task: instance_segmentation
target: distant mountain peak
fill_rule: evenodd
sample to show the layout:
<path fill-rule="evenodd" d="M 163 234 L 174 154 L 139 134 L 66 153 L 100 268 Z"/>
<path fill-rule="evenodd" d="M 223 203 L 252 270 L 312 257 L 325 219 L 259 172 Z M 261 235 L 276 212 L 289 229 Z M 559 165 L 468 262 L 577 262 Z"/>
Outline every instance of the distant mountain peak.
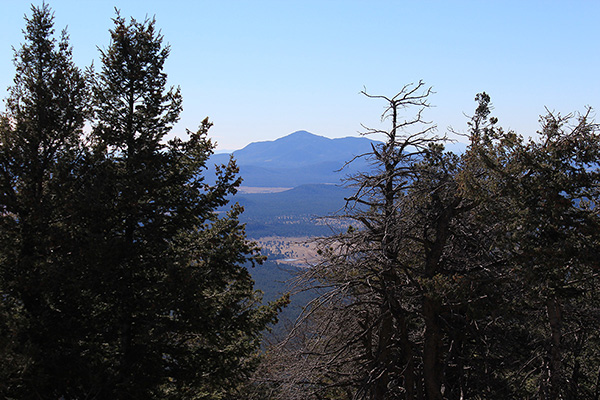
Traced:
<path fill-rule="evenodd" d="M 310 132 L 303 130 L 299 130 L 287 135 L 277 139 L 273 142 L 290 142 L 288 141 L 310 143 L 316 141 L 327 141 L 332 140 L 326 137 L 314 134 Z"/>
<path fill-rule="evenodd" d="M 323 136 L 316 135 L 307 131 L 303 130 L 298 130 L 286 136 L 285 136 L 281 138 L 290 137 L 302 137 L 302 136 L 306 137 L 310 137 L 312 136 L 317 137 L 321 137 Z"/>
<path fill-rule="evenodd" d="M 357 156 L 370 151 L 372 140 L 364 137 L 352 137 L 333 139 L 311 133 L 305 130 L 299 130 L 275 140 L 269 141 L 254 142 L 241 149 L 232 153 L 239 167 L 244 186 L 263 187 L 294 187 L 302 184 L 339 183 L 344 176 L 369 167 L 365 160 L 357 160 L 350 166 L 341 171 L 345 164 Z M 216 155 L 213 159 L 217 162 L 226 162 L 225 155 Z"/>

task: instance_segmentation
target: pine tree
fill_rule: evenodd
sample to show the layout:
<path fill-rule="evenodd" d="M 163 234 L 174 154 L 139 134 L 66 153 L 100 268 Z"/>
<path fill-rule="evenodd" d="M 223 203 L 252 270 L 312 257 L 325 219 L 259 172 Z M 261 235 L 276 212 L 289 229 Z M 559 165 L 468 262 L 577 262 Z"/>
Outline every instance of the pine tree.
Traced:
<path fill-rule="evenodd" d="M 197 132 L 188 132 L 189 140 L 173 139 L 165 144 L 164 138 L 177 120 L 181 109 L 180 89 L 167 88 L 163 66 L 170 49 L 164 45 L 153 20 L 127 22 L 117 14 L 109 48 L 102 52 L 102 70 L 96 80 L 95 95 L 96 122 L 94 132 L 96 167 L 101 173 L 103 185 L 91 189 L 90 203 L 96 211 L 94 236 L 100 240 L 91 246 L 97 249 L 98 299 L 96 313 L 102 326 L 108 327 L 101 338 L 109 346 L 106 370 L 111 371 L 102 395 L 117 398 L 212 398 L 232 388 L 252 370 L 261 332 L 274 318 L 281 302 L 268 307 L 258 307 L 260 298 L 252 289 L 253 284 L 244 263 L 261 261 L 256 246 L 245 239 L 244 228 L 238 221 L 240 207 L 234 206 L 226 213 L 219 215 L 216 209 L 226 205 L 228 195 L 235 193 L 239 181 L 234 161 L 220 168 L 214 186 L 204 181 L 206 165 L 214 147 L 207 135 L 211 123 L 205 119 Z"/>
<path fill-rule="evenodd" d="M 53 14 L 45 3 L 42 7 L 32 7 L 32 16 L 26 20 L 25 41 L 15 53 L 16 76 L 6 101 L 6 109 L 0 124 L 0 202 L 2 209 L 0 220 L 1 253 L 0 264 L 0 290 L 2 294 L 3 363 L 6 374 L 0 387 L 0 393 L 23 398 L 37 395 L 52 395 L 53 379 L 72 361 L 70 352 L 64 350 L 64 345 L 72 340 L 73 316 L 66 311 L 72 306 L 64 296 L 70 291 L 77 292 L 72 285 L 70 265 L 65 261 L 70 249 L 68 226 L 72 223 L 72 217 L 67 206 L 72 199 L 72 173 L 81 155 L 81 134 L 87 112 L 89 93 L 84 74 L 73 64 L 67 33 L 63 32 L 58 42 L 54 37 Z"/>
<path fill-rule="evenodd" d="M 478 107 L 469 124 L 471 144 L 461 156 L 445 153 L 440 140 L 418 128 L 421 114 L 407 120 L 398 117 L 404 105 L 428 106 L 419 84 L 392 97 L 374 96 L 389 103 L 383 118 L 392 121 L 392 129 L 371 131 L 386 134 L 386 142 L 373 146 L 372 158 L 374 169 L 355 176 L 356 195 L 348 200 L 359 204 L 341 217 L 353 223 L 348 230 L 321 240 L 321 262 L 303 274 L 307 286 L 323 293 L 308 306 L 302 325 L 296 326 L 266 369 L 276 364 L 281 370 L 262 383 L 280 398 L 379 399 L 447 399 L 484 398 L 597 399 L 600 388 L 597 377 L 600 342 L 596 327 L 599 321 L 598 262 L 600 219 L 598 215 L 599 155 L 598 126 L 590 120 L 590 110 L 576 118 L 550 113 L 542 119 L 541 137 L 527 141 L 515 133 L 498 128 L 496 118 L 491 117 L 490 97 L 484 93 L 477 95 Z"/>
<path fill-rule="evenodd" d="M 485 375 L 481 366 L 481 352 L 473 344 L 477 322 L 488 317 L 477 312 L 493 295 L 484 295 L 483 284 L 490 278 L 483 266 L 493 262 L 493 257 L 482 251 L 488 243 L 484 231 L 473 216 L 476 204 L 462 195 L 458 181 L 461 165 L 460 157 L 443 151 L 444 138 L 435 135 L 433 126 L 423 122 L 422 113 L 429 105 L 427 98 L 431 91 L 420 82 L 405 87 L 393 97 L 368 96 L 385 101 L 386 107 L 382 119 L 392 123 L 389 130 L 372 129 L 367 132 L 385 134 L 385 142 L 374 145 L 370 158 L 373 169 L 354 176 L 350 181 L 357 191 L 348 200 L 347 212 L 340 217 L 353 223 L 349 230 L 321 240 L 321 261 L 303 275 L 310 287 L 329 289 L 308 307 L 305 327 L 296 327 L 283 354 L 290 379 L 283 386 L 287 391 L 280 398 L 301 398 L 316 392 L 315 398 L 378 399 L 429 399 L 458 398 L 469 393 L 469 380 L 478 381 Z M 407 116 L 406 109 L 417 108 L 415 116 Z"/>

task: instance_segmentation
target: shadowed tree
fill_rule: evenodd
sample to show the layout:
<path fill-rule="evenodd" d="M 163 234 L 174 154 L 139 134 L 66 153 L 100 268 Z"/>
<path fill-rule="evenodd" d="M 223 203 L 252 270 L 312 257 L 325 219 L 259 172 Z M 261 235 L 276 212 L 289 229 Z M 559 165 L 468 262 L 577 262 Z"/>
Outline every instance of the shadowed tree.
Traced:
<path fill-rule="evenodd" d="M 11 312 L 3 315 L 3 328 L 11 327 L 4 337 L 2 353 L 5 358 L 4 366 L 13 370 L 3 380 L 0 390 L 4 395 L 23 398 L 57 394 L 51 389 L 69 376 L 63 366 L 74 363 L 77 357 L 76 342 L 76 316 L 68 312 L 77 309 L 77 298 L 69 298 L 70 294 L 77 293 L 79 289 L 73 279 L 73 264 L 68 261 L 72 239 L 69 226 L 74 222 L 68 206 L 73 202 L 74 189 L 72 175 L 82 156 L 81 134 L 89 105 L 89 92 L 84 75 L 73 64 L 67 35 L 64 30 L 58 41 L 54 38 L 53 15 L 46 4 L 38 8 L 33 6 L 31 18 L 26 18 L 25 41 L 15 52 L 16 75 L 6 102 L 6 110 L 0 123 L 0 202 L 2 209 L 0 220 L 1 235 L 0 282 L 3 308 L 9 307 Z M 72 352 L 64 349 L 73 345 Z M 18 323 L 10 322 L 16 316 Z"/>
<path fill-rule="evenodd" d="M 95 92 L 96 121 L 93 135 L 97 160 L 104 186 L 95 188 L 99 204 L 89 199 L 106 222 L 95 227 L 97 236 L 102 235 L 98 263 L 100 283 L 97 314 L 102 325 L 111 327 L 101 335 L 109 345 L 108 384 L 102 394 L 120 398 L 212 398 L 234 388 L 253 368 L 253 358 L 258 348 L 261 331 L 274 320 L 279 303 L 269 307 L 258 307 L 260 297 L 252 289 L 253 283 L 244 265 L 247 261 L 260 262 L 256 246 L 245 239 L 244 228 L 238 223 L 239 207 L 234 206 L 225 214 L 218 215 L 216 209 L 227 204 L 227 196 L 235 193 L 240 182 L 234 162 L 218 168 L 216 183 L 211 186 L 204 182 L 206 164 L 214 146 L 206 136 L 212 124 L 205 119 L 197 132 L 188 132 L 189 140 L 175 139 L 165 143 L 164 138 L 178 118 L 181 108 L 180 89 L 167 88 L 163 66 L 170 49 L 164 45 L 153 20 L 127 22 L 117 14 L 109 46 L 102 54 L 102 70 L 96 79 Z"/>
<path fill-rule="evenodd" d="M 589 112 L 575 119 L 550 113 L 543 120 L 539 139 L 526 142 L 513 132 L 504 132 L 490 115 L 490 98 L 484 93 L 477 95 L 478 107 L 469 124 L 470 147 L 461 156 L 443 153 L 442 139 L 434 137 L 429 126 L 418 129 L 428 93 L 420 84 L 405 87 L 396 97 L 369 96 L 385 100 L 388 105 L 382 119 L 391 121 L 391 130 L 369 130 L 388 138 L 369 155 L 374 168 L 350 180 L 357 190 L 342 218 L 353 221 L 350 230 L 320 240 L 322 262 L 303 273 L 303 284 L 322 294 L 307 307 L 304 317 L 273 355 L 263 376 L 276 364 L 280 370 L 262 383 L 280 398 L 393 399 L 597 398 L 598 320 L 597 264 L 599 221 L 597 208 L 598 188 L 598 127 L 589 120 Z M 406 106 L 418 106 L 416 118 L 402 118 Z"/>
<path fill-rule="evenodd" d="M 497 233 L 498 243 L 508 253 L 507 262 L 511 265 L 514 311 L 510 317 L 512 329 L 527 330 L 527 337 L 522 336 L 525 346 L 521 346 L 520 373 L 515 374 L 519 386 L 528 387 L 529 395 L 544 399 L 597 398 L 598 338 L 595 327 L 598 323 L 598 233 L 600 229 L 597 200 L 600 175 L 598 165 L 600 151 L 597 125 L 591 121 L 589 108 L 583 115 L 562 115 L 550 112 L 541 119 L 541 130 L 538 137 L 527 141 L 513 132 L 496 127 L 494 119 L 489 118 L 490 98 L 484 93 L 478 95 L 479 107 L 472 140 L 471 179 L 468 184 L 470 193 L 489 205 L 492 212 L 480 215 L 487 223 L 499 226 Z"/>
<path fill-rule="evenodd" d="M 208 159 L 215 146 L 206 136 L 212 124 L 205 118 L 196 132 L 188 132 L 188 139 L 165 140 L 182 109 L 179 89 L 167 89 L 163 66 L 169 52 L 152 20 L 127 22 L 117 13 L 109 47 L 101 53 L 102 70 L 91 77 L 92 97 L 82 73 L 73 65 L 66 35 L 57 44 L 52 37 L 52 14 L 45 4 L 27 20 L 26 42 L 16 54 L 17 75 L 0 126 L 0 186 L 1 192 L 0 323 L 2 358 L 0 393 L 7 398 L 73 399 L 190 398 L 216 399 L 232 393 L 255 367 L 262 331 L 272 322 L 285 299 L 263 307 L 245 265 L 263 261 L 255 245 L 246 239 L 243 225 L 237 220 L 242 208 L 234 205 L 222 212 L 240 181 L 234 161 L 217 168 L 217 177 L 211 185 L 204 181 Z M 87 141 L 80 140 L 90 101 L 94 112 L 93 129 Z"/>
<path fill-rule="evenodd" d="M 435 136 L 432 126 L 423 122 L 422 113 L 428 106 L 427 98 L 431 91 L 420 83 L 404 87 L 395 97 L 369 96 L 387 102 L 383 119 L 391 123 L 390 130 L 369 130 L 366 134 L 381 133 L 386 139 L 369 154 L 373 169 L 353 177 L 349 182 L 356 190 L 341 218 L 353 221 L 353 228 L 320 241 L 322 262 L 307 271 L 303 278 L 308 285 L 324 293 L 308 307 L 305 321 L 307 327 L 298 326 L 282 351 L 288 366 L 295 356 L 302 367 L 297 377 L 293 371 L 284 386 L 290 393 L 313 393 L 316 398 L 389 399 L 426 399 L 459 398 L 467 392 L 471 380 L 475 381 L 484 374 L 474 369 L 480 361 L 471 356 L 478 351 L 472 344 L 478 318 L 488 318 L 475 312 L 480 307 L 489 307 L 495 296 L 484 294 L 483 287 L 492 276 L 482 267 L 494 262 L 495 256 L 482 251 L 487 240 L 477 241 L 485 230 L 472 215 L 477 204 L 463 197 L 457 179 L 461 166 L 459 157 L 443 152 L 443 138 Z M 403 116 L 412 108 L 418 109 L 413 118 Z"/>

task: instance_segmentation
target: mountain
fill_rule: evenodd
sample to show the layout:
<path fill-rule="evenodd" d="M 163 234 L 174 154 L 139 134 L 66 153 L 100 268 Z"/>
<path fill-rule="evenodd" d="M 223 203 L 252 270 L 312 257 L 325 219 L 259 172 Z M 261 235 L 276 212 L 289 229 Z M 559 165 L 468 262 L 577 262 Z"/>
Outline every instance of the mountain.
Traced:
<path fill-rule="evenodd" d="M 232 153 L 240 169 L 240 174 L 243 179 L 242 186 L 251 187 L 280 187 L 291 188 L 306 184 L 339 184 L 345 176 L 370 169 L 369 161 L 364 157 L 355 157 L 371 152 L 373 144 L 380 143 L 364 137 L 350 137 L 331 139 L 304 131 L 298 131 L 273 141 L 254 142 L 241 149 Z M 222 153 L 211 156 L 210 164 L 223 164 L 228 162 L 230 155 Z M 459 154 L 465 151 L 466 145 L 459 143 L 446 143 L 446 150 Z M 353 159 L 352 163 L 346 164 Z"/>
<path fill-rule="evenodd" d="M 232 153 L 240 169 L 240 173 L 243 179 L 243 186 L 260 187 L 294 187 L 305 184 L 325 183 L 330 184 L 339 184 L 341 179 L 358 171 L 364 171 L 368 166 L 368 161 L 361 157 L 348 166 L 344 167 L 347 162 L 358 156 L 371 151 L 371 145 L 378 142 L 362 137 L 351 137 L 331 139 L 304 131 L 298 131 L 273 141 L 254 142 L 240 150 Z M 214 164 L 226 163 L 229 158 L 229 154 L 214 154 L 210 162 Z"/>
<path fill-rule="evenodd" d="M 327 215 L 339 210 L 344 207 L 345 203 L 344 198 L 350 196 L 354 190 L 342 186 L 325 184 L 306 184 L 286 191 L 275 193 L 242 194 L 234 196 L 236 201 L 248 210 L 243 214 L 248 218 L 257 219 L 264 219 L 268 218 L 274 214 L 280 215 L 318 217 Z"/>
<path fill-rule="evenodd" d="M 258 142 L 252 143 L 234 154 L 241 165 L 254 165 L 258 164 L 275 168 L 297 168 L 327 162 L 336 161 L 341 163 L 340 167 L 354 156 L 370 150 L 372 141 L 366 138 L 349 137 L 338 139 L 331 139 L 304 131 L 298 131 L 274 141 Z"/>

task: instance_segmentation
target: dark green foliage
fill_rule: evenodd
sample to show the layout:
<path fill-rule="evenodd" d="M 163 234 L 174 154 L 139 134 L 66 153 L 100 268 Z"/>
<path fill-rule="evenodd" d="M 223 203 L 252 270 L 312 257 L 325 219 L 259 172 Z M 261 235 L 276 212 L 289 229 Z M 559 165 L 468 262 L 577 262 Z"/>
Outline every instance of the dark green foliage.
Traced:
<path fill-rule="evenodd" d="M 274 320 L 285 299 L 263 307 L 244 264 L 262 262 L 255 245 L 246 240 L 244 226 L 239 223 L 240 207 L 234 206 L 222 214 L 215 211 L 227 204 L 227 196 L 235 193 L 239 181 L 234 161 L 219 168 L 213 185 L 205 184 L 206 163 L 214 147 L 207 135 L 211 123 L 204 119 L 197 132 L 188 132 L 189 140 L 164 140 L 182 110 L 179 89 L 167 89 L 163 65 L 169 51 L 151 21 L 128 23 L 117 14 L 109 48 L 102 52 L 102 71 L 88 80 L 72 64 L 66 34 L 57 46 L 52 38 L 52 17 L 48 6 L 33 9 L 26 31 L 26 42 L 16 54 L 17 77 L 7 102 L 7 113 L 2 116 L 0 152 L 1 225 L 0 292 L 1 373 L 0 395 L 9 398 L 84 399 L 219 398 L 235 390 L 255 367 L 261 332 Z M 93 105 L 93 134 L 83 142 L 81 131 Z"/>
<path fill-rule="evenodd" d="M 153 21 L 127 23 L 118 15 L 111 36 L 111 45 L 102 55 L 103 67 L 95 85 L 96 122 L 94 139 L 97 161 L 106 175 L 104 191 L 110 197 L 100 203 L 106 219 L 100 260 L 106 279 L 100 294 L 97 313 L 111 330 L 103 335 L 114 356 L 108 359 L 108 367 L 115 370 L 106 377 L 114 383 L 112 395 L 118 398 L 138 397 L 211 398 L 235 387 L 253 368 L 252 356 L 259 346 L 259 333 L 274 317 L 277 306 L 257 308 L 259 298 L 252 288 L 252 281 L 243 265 L 247 260 L 259 261 L 256 248 L 245 240 L 244 231 L 238 220 L 241 209 L 234 207 L 226 215 L 218 216 L 215 209 L 226 204 L 228 195 L 235 193 L 239 180 L 235 175 L 237 170 L 233 162 L 219 169 L 216 183 L 211 186 L 204 183 L 203 172 L 214 145 L 205 137 L 211 125 L 206 119 L 197 132 L 189 132 L 189 141 L 175 139 L 163 145 L 162 139 L 179 116 L 181 101 L 178 88 L 166 90 L 166 76 L 161 70 L 169 48 L 162 46 L 162 38 L 155 30 Z M 106 270 L 106 254 L 112 254 Z"/>
<path fill-rule="evenodd" d="M 89 93 L 84 75 L 73 65 L 67 36 L 64 31 L 58 43 L 53 37 L 53 16 L 45 4 L 40 8 L 33 8 L 25 30 L 25 42 L 15 53 L 16 76 L 6 102 L 6 111 L 0 124 L 0 201 L 2 212 L 0 225 L 1 237 L 0 279 L 2 302 L 3 363 L 1 394 L 24 398 L 38 394 L 57 395 L 48 387 L 63 379 L 63 366 L 71 364 L 73 353 L 64 350 L 74 341 L 69 332 L 76 324 L 68 310 L 79 306 L 70 302 L 69 295 L 78 292 L 72 285 L 73 264 L 68 261 L 71 233 L 68 226 L 73 222 L 67 208 L 73 200 L 73 182 L 70 178 L 71 172 L 81 160 L 80 136 L 87 112 Z"/>
<path fill-rule="evenodd" d="M 597 300 L 597 275 L 600 222 L 597 203 L 600 174 L 597 161 L 600 155 L 597 126 L 591 121 L 589 109 L 584 115 L 564 117 L 550 112 L 541 119 L 542 126 L 538 140 L 526 140 L 512 132 L 505 132 L 487 119 L 487 114 L 480 113 L 479 126 L 471 146 L 471 171 L 477 171 L 478 177 L 469 181 L 470 192 L 489 205 L 490 213 L 481 216 L 487 223 L 497 225 L 498 244 L 507 250 L 506 262 L 511 268 L 511 283 L 514 307 L 510 322 L 511 328 L 528 330 L 528 337 L 523 339 L 521 355 L 522 374 L 528 376 L 528 395 L 548 399 L 569 398 L 594 398 L 597 389 L 598 347 L 597 331 L 599 304 Z M 489 111 L 485 97 L 480 97 L 480 109 Z M 586 363 L 581 357 L 586 353 Z"/>

